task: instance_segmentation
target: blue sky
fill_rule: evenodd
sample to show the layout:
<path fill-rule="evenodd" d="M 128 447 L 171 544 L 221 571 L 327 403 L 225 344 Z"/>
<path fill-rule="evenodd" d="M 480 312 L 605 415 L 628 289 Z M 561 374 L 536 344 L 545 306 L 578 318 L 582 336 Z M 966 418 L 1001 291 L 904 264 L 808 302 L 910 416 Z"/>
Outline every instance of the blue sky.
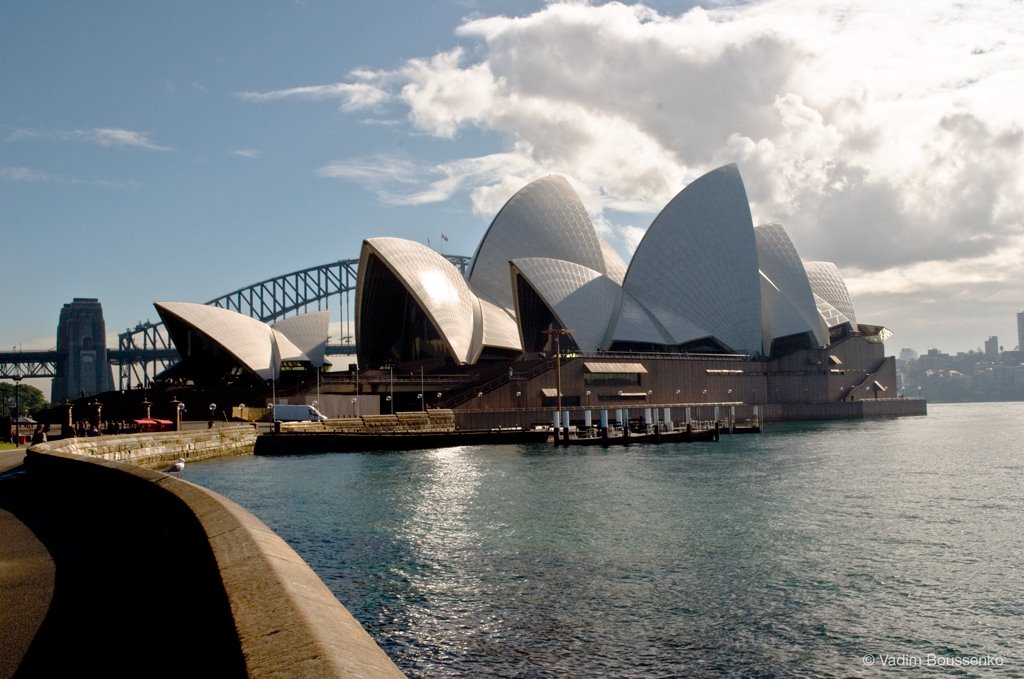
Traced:
<path fill-rule="evenodd" d="M 1008 349 L 1015 345 L 1015 314 L 1024 309 L 1024 240 L 1021 118 L 1024 10 L 1020 0 L 959 4 L 943 0 L 912 2 L 769 0 L 755 3 L 555 3 L 488 0 L 361 3 L 324 1 L 65 3 L 12 0 L 0 5 L 0 226 L 7 293 L 0 300 L 0 347 L 52 348 L 59 308 L 76 296 L 100 298 L 110 335 L 155 316 L 152 301 L 203 301 L 274 275 L 357 255 L 364 236 L 391 235 L 442 245 L 448 253 L 470 255 L 501 204 L 522 185 L 545 174 L 563 174 L 577 189 L 602 234 L 627 258 L 658 210 L 691 180 L 722 163 L 738 163 L 757 223 L 781 221 L 804 258 L 836 261 L 848 279 L 860 321 L 886 325 L 896 331 L 887 348 L 969 350 L 994 333 Z"/>

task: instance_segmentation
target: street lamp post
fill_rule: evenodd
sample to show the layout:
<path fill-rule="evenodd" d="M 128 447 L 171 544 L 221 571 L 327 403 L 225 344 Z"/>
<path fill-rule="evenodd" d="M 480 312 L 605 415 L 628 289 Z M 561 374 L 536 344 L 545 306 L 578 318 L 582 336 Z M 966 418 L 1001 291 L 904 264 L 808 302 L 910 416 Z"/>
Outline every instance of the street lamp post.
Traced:
<path fill-rule="evenodd" d="M 18 446 L 20 442 L 20 419 L 21 415 L 20 402 L 20 382 L 23 377 L 19 374 L 12 377 L 15 382 L 15 424 L 16 437 L 14 442 Z"/>
<path fill-rule="evenodd" d="M 324 358 L 325 357 L 321 356 L 321 362 L 319 366 L 315 366 L 316 370 L 316 399 L 318 403 L 320 399 L 320 390 L 321 372 L 322 372 L 324 363 L 323 362 Z M 329 334 L 325 341 L 324 350 L 325 355 L 326 353 L 326 348 L 329 343 L 330 338 Z"/>
<path fill-rule="evenodd" d="M 178 401 L 175 396 L 170 403 L 173 409 L 174 423 L 175 431 L 180 431 L 183 412 L 185 408 L 185 403 Z"/>
<path fill-rule="evenodd" d="M 561 426 L 562 410 L 562 395 L 560 365 L 561 351 L 560 353 L 561 337 L 572 333 L 572 330 L 567 328 L 550 328 L 543 331 L 543 334 L 551 335 L 555 337 L 556 361 L 556 398 L 557 418 L 558 426 Z M 565 437 L 568 438 L 568 431 L 565 431 Z M 556 441 L 558 432 L 556 427 Z"/>
<path fill-rule="evenodd" d="M 214 414 L 216 407 L 216 403 L 209 403 L 209 415 L 208 428 L 213 428 L 214 424 Z"/>

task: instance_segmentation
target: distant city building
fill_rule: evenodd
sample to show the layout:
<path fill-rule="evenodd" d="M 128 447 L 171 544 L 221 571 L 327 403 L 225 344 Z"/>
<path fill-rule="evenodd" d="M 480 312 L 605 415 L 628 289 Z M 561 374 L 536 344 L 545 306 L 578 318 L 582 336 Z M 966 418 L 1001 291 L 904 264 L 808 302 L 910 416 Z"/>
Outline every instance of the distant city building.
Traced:
<path fill-rule="evenodd" d="M 57 370 L 51 386 L 51 402 L 58 403 L 66 399 L 73 399 L 113 390 L 112 372 L 107 357 L 105 326 L 101 304 L 96 298 L 74 298 L 72 303 L 64 305 L 60 313 L 57 331 Z"/>
<path fill-rule="evenodd" d="M 1024 351 L 1000 351 L 994 357 L 991 352 L 999 347 L 997 337 L 990 337 L 985 344 L 985 352 L 958 352 L 952 356 L 933 348 L 914 361 L 899 361 L 901 387 L 906 395 L 921 395 L 929 401 L 941 402 L 998 401 L 1024 401 Z"/>
<path fill-rule="evenodd" d="M 984 344 L 984 353 L 987 358 L 995 360 L 994 359 L 998 358 L 999 353 L 998 336 L 990 336 Z"/>

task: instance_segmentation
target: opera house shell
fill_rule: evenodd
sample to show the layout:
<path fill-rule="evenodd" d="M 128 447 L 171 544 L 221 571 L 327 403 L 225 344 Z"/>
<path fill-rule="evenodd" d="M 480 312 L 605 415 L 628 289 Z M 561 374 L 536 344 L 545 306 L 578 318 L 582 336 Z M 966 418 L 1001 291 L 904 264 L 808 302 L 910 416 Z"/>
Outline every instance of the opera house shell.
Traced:
<path fill-rule="evenodd" d="M 271 325 L 237 312 L 209 305 L 183 302 L 156 302 L 155 306 L 182 360 L 177 370 L 192 376 L 205 377 L 207 381 L 221 380 L 234 374 L 238 380 L 266 381 L 280 379 L 283 371 L 292 368 L 319 368 L 324 365 L 329 319 L 329 311 L 321 311 L 288 318 Z"/>
<path fill-rule="evenodd" d="M 429 359 L 462 365 L 552 351 L 554 336 L 562 336 L 562 352 L 619 352 L 673 354 L 724 354 L 766 359 L 796 350 L 827 347 L 833 338 L 859 331 L 846 287 L 834 264 L 802 261 L 781 224 L 754 227 L 743 182 L 736 165 L 727 165 L 704 175 L 682 190 L 654 220 L 627 266 L 609 244 L 599 237 L 577 195 L 565 179 L 551 175 L 525 186 L 508 201 L 491 223 L 465 276 L 440 254 L 416 242 L 394 238 L 371 238 L 363 242 L 356 295 L 356 334 L 361 366 Z"/>
<path fill-rule="evenodd" d="M 286 376 L 297 389 L 316 373 L 318 399 L 325 378 L 341 413 L 448 408 L 466 415 L 513 411 L 519 424 L 536 424 L 557 403 L 576 409 L 721 405 L 772 406 L 772 419 L 834 417 L 836 403 L 891 400 L 896 391 L 895 360 L 884 356 L 885 327 L 860 324 L 838 267 L 828 262 L 804 262 L 782 224 L 754 225 L 739 168 L 728 164 L 695 180 L 676 195 L 653 220 L 628 263 L 599 235 L 578 196 L 564 177 L 547 176 L 530 183 L 512 196 L 494 217 L 465 272 L 427 245 L 397 237 L 366 238 L 360 252 L 353 308 L 357 357 L 347 371 L 323 372 L 328 312 L 290 318 L 271 326 L 234 312 L 206 305 L 167 302 L 156 305 L 182 358 L 180 383 L 253 384 Z M 505 426 L 495 420 L 480 420 L 470 426 Z"/>

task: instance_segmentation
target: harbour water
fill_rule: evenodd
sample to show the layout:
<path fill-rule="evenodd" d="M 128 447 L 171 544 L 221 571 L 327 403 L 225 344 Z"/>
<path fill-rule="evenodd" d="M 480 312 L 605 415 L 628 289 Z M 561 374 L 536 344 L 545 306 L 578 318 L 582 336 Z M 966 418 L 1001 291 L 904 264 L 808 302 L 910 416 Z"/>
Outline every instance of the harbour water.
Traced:
<path fill-rule="evenodd" d="M 252 511 L 294 547 L 406 673 L 414 677 L 875 676 L 903 671 L 936 675 L 1024 677 L 1024 403 L 931 405 L 928 417 L 769 425 L 761 436 L 723 436 L 720 442 L 565 450 L 546 446 L 470 447 L 411 452 L 236 458 L 189 465 L 183 477 L 219 492 Z"/>

